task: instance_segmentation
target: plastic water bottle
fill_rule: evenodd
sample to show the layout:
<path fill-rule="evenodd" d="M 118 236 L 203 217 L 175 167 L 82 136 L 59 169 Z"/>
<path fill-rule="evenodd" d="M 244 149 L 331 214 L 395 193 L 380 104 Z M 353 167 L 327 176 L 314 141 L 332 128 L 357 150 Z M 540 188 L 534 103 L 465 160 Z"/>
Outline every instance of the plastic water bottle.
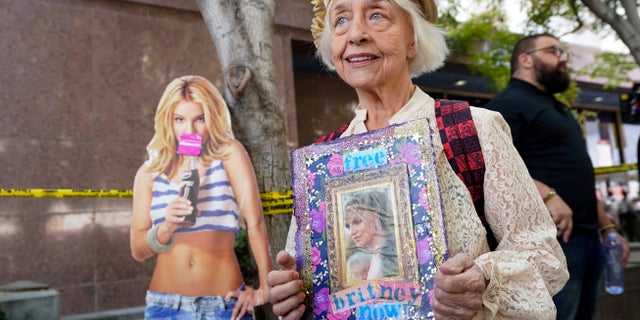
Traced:
<path fill-rule="evenodd" d="M 605 272 L 605 291 L 613 295 L 618 295 L 623 293 L 624 289 L 624 269 L 621 263 L 622 247 L 620 240 L 617 236 L 617 234 L 612 232 L 613 233 L 609 233 L 604 245 L 607 261 Z"/>

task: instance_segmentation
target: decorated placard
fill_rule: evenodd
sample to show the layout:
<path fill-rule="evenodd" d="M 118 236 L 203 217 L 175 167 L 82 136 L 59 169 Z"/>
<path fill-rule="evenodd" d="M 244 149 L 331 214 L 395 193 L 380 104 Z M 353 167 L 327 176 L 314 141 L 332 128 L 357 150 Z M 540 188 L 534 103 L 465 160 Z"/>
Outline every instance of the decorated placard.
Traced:
<path fill-rule="evenodd" d="M 433 319 L 431 300 L 437 268 L 448 255 L 439 186 L 436 173 L 434 149 L 427 119 L 421 119 L 362 134 L 297 149 L 292 152 L 294 211 L 297 223 L 296 248 L 299 272 L 303 281 L 307 308 L 303 319 Z"/>

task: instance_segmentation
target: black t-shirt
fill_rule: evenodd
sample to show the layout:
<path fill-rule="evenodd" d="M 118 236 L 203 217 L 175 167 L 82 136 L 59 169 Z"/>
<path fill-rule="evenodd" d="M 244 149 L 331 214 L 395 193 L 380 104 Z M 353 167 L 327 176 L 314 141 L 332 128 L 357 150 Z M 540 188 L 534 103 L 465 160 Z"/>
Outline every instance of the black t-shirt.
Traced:
<path fill-rule="evenodd" d="M 597 234 L 598 220 L 594 170 L 579 123 L 568 108 L 549 94 L 524 81 L 512 77 L 506 89 L 486 104 L 485 108 L 500 112 L 510 126 L 514 144 L 524 161 L 532 177 L 556 189 L 557 192 L 573 211 L 573 230 L 585 234 Z"/>

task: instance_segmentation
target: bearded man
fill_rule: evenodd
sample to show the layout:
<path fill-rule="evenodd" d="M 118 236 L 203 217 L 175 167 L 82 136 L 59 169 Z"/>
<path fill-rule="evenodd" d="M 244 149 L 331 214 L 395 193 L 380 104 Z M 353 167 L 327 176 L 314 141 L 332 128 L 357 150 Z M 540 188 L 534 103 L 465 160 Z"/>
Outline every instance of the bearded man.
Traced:
<path fill-rule="evenodd" d="M 557 227 L 557 236 L 567 259 L 570 278 L 562 291 L 553 297 L 557 310 L 557 319 L 592 319 L 595 313 L 600 283 L 606 261 L 600 237 L 618 231 L 596 198 L 594 170 L 580 126 L 569 108 L 555 98 L 553 94 L 565 91 L 569 86 L 570 78 L 567 68 L 569 55 L 556 37 L 548 34 L 537 34 L 522 38 L 515 46 L 511 58 L 511 79 L 505 90 L 498 94 L 484 107 L 501 113 L 510 126 L 514 143 L 535 182 L 541 197 Z M 618 234 L 624 243 L 623 265 L 628 262 L 628 243 Z"/>

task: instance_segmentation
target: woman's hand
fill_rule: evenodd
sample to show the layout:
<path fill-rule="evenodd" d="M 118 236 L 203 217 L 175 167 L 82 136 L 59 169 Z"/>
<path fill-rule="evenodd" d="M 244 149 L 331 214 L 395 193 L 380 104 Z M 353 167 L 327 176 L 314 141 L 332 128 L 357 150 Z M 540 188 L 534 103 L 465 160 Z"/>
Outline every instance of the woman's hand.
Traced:
<path fill-rule="evenodd" d="M 167 205 L 165 215 L 165 222 L 167 225 L 168 229 L 172 232 L 179 228 L 180 226 L 179 224 L 184 221 L 186 215 L 188 215 L 192 212 L 193 208 L 190 201 L 187 198 L 177 197 L 176 199 Z"/>
<path fill-rule="evenodd" d="M 604 244 L 607 240 L 608 238 L 608 234 L 611 233 L 616 233 L 619 240 L 622 246 L 622 250 L 621 261 L 620 261 L 623 267 L 626 267 L 629 261 L 630 253 L 630 251 L 627 239 L 620 234 L 616 229 L 617 228 L 612 228 L 607 230 L 602 233 L 602 240 Z"/>
<path fill-rule="evenodd" d="M 482 296 L 486 288 L 486 282 L 481 270 L 468 255 L 461 253 L 448 260 L 441 264 L 435 278 L 435 291 L 432 302 L 433 310 L 437 320 L 450 319 L 471 319 L 482 309 Z"/>
<path fill-rule="evenodd" d="M 191 203 L 188 199 L 177 197 L 175 200 L 168 204 L 165 210 L 165 220 L 154 229 L 147 230 L 147 237 L 152 236 L 156 238 L 155 242 L 165 246 L 171 243 L 173 233 L 180 227 L 180 223 L 184 221 L 186 215 L 190 213 L 192 209 Z M 167 249 L 159 248 L 162 250 L 155 249 L 156 251 L 153 250 L 154 246 L 150 243 L 149 244 L 150 249 L 153 254 L 163 252 L 169 249 L 170 245 Z M 155 230 L 155 235 L 149 235 L 148 232 L 153 231 Z M 153 240 L 146 240 L 150 242 Z"/>
<path fill-rule="evenodd" d="M 284 320 L 300 319 L 305 309 L 303 303 L 305 296 L 301 291 L 302 287 L 302 282 L 299 278 L 299 274 L 296 270 L 296 259 L 285 251 L 281 251 L 277 257 L 277 262 L 281 270 L 275 270 L 268 273 L 267 282 L 270 288 L 269 295 L 271 301 L 274 314 L 281 317 Z"/>
<path fill-rule="evenodd" d="M 255 289 L 247 285 L 243 290 L 237 291 L 229 292 L 225 298 L 228 299 L 233 297 L 238 298 L 234 309 L 232 313 L 231 319 L 240 319 L 248 312 L 252 313 L 255 306 L 264 305 L 268 300 L 268 292 L 265 288 Z"/>
<path fill-rule="evenodd" d="M 552 198 L 545 204 L 557 228 L 557 237 L 560 237 L 566 244 L 569 240 L 569 238 L 572 231 L 573 225 L 572 215 L 573 214 L 571 209 L 558 194 Z"/>

